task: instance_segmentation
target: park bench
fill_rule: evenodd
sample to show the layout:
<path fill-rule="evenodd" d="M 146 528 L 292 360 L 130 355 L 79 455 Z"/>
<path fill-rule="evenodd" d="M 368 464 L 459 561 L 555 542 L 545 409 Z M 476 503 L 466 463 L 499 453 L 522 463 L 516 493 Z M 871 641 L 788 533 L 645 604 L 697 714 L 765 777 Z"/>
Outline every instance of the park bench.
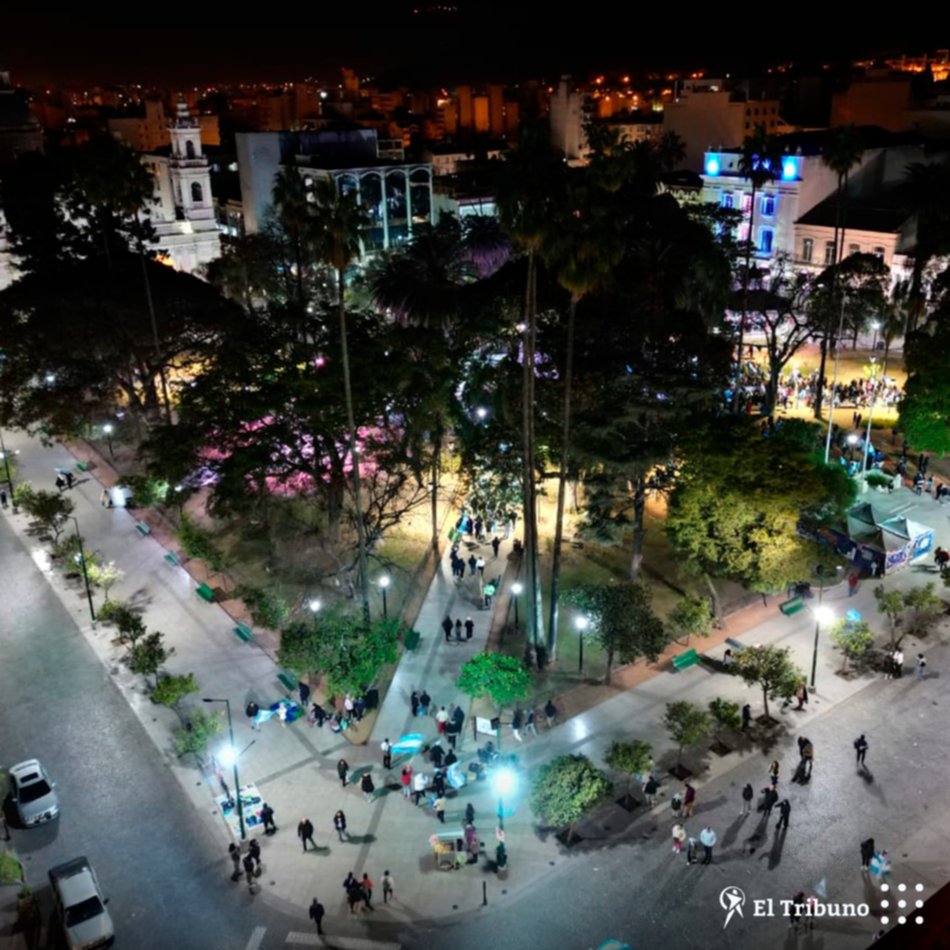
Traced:
<path fill-rule="evenodd" d="M 282 671 L 277 674 L 278 680 L 288 693 L 292 693 L 296 691 L 299 684 L 297 679 L 292 674 Z"/>
<path fill-rule="evenodd" d="M 410 629 L 404 632 L 403 638 L 404 646 L 407 651 L 413 651 L 418 646 L 421 636 L 417 630 L 413 629 Z"/>
<path fill-rule="evenodd" d="M 196 589 L 196 594 L 201 598 L 211 604 L 214 600 L 214 592 L 212 588 L 205 583 L 200 583 Z"/>
<path fill-rule="evenodd" d="M 151 534 L 151 529 L 149 525 L 144 522 L 140 521 L 135 521 L 135 528 L 143 537 Z"/>
<path fill-rule="evenodd" d="M 240 622 L 235 626 L 234 631 L 235 635 L 241 640 L 246 643 L 250 643 L 253 638 L 253 631 L 245 624 Z"/>
<path fill-rule="evenodd" d="M 802 597 L 796 595 L 779 604 L 779 609 L 782 614 L 786 616 L 791 616 L 803 609 L 805 605 Z"/>
<path fill-rule="evenodd" d="M 168 551 L 164 556 L 164 560 L 170 564 L 174 566 L 180 566 L 181 562 L 179 556 L 173 551 Z"/>
<path fill-rule="evenodd" d="M 691 649 L 673 658 L 672 664 L 676 670 L 683 670 L 699 662 L 700 657 L 695 649 Z"/>
<path fill-rule="evenodd" d="M 739 641 L 733 638 L 726 638 L 725 642 L 727 646 L 731 648 L 735 652 L 740 652 L 745 649 L 745 645 Z"/>

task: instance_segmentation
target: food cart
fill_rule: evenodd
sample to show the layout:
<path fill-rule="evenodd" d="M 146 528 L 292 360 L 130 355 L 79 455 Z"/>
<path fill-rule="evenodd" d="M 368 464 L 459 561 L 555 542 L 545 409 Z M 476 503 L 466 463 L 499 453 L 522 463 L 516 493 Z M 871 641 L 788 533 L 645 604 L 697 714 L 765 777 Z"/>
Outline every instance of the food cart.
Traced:
<path fill-rule="evenodd" d="M 433 853 L 436 869 L 441 870 L 454 870 L 460 867 L 465 863 L 464 848 L 464 841 L 460 831 L 453 831 L 430 835 L 429 842 Z"/>

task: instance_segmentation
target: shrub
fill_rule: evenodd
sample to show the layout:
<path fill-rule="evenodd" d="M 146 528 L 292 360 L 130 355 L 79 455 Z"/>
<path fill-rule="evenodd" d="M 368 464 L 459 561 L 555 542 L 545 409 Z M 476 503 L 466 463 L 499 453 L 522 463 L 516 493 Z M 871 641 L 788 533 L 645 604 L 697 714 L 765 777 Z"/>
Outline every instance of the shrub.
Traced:
<path fill-rule="evenodd" d="M 235 596 L 241 598 L 250 611 L 253 622 L 258 625 L 272 629 L 279 629 L 289 614 L 289 605 L 281 596 L 265 589 L 247 585 L 239 585 L 235 591 Z"/>
<path fill-rule="evenodd" d="M 160 677 L 151 692 L 151 699 L 155 703 L 173 708 L 186 696 L 200 690 L 194 674 L 190 673 L 185 675 Z"/>
<path fill-rule="evenodd" d="M 174 739 L 176 752 L 179 757 L 189 753 L 200 755 L 206 750 L 208 744 L 222 729 L 222 722 L 221 713 L 216 711 L 208 712 L 202 709 L 194 709 L 189 715 L 183 726 L 176 730 Z"/>
<path fill-rule="evenodd" d="M 131 645 L 126 661 L 131 671 L 146 677 L 156 675 L 162 665 L 174 651 L 174 648 L 167 648 L 164 644 L 164 634 L 154 631 L 137 638 Z"/>
<path fill-rule="evenodd" d="M 14 505 L 29 510 L 32 504 L 36 493 L 30 482 L 22 482 L 15 487 L 12 500 Z"/>
<path fill-rule="evenodd" d="M 136 474 L 123 476 L 120 485 L 130 491 L 135 507 L 149 507 L 166 503 L 169 487 L 168 482 L 145 475 Z"/>
<path fill-rule="evenodd" d="M 178 537 L 184 551 L 189 557 L 197 558 L 202 560 L 215 570 L 220 570 L 224 565 L 224 559 L 221 552 L 214 543 L 211 532 L 201 527 L 187 514 L 183 512 L 178 532 Z"/>

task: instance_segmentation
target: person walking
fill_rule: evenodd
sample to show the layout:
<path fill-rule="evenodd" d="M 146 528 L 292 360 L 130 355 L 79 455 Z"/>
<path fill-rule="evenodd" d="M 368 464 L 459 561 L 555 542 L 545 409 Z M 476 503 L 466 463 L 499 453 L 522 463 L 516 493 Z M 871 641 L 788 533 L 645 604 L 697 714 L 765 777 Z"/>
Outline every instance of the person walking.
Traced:
<path fill-rule="evenodd" d="M 463 638 L 463 625 L 460 618 L 455 621 L 454 630 L 455 636 L 455 640 L 457 643 L 461 643 Z"/>
<path fill-rule="evenodd" d="M 391 898 L 394 898 L 394 880 L 389 870 L 386 869 L 381 879 L 381 884 L 385 906 Z"/>
<path fill-rule="evenodd" d="M 806 739 L 802 748 L 802 757 L 803 777 L 804 781 L 811 778 L 814 756 L 814 747 L 810 740 Z"/>
<path fill-rule="evenodd" d="M 779 805 L 780 816 L 776 825 L 776 830 L 788 829 L 791 806 L 789 799 L 785 797 Z"/>
<path fill-rule="evenodd" d="M 849 597 L 854 595 L 857 591 L 859 583 L 859 578 L 857 572 L 852 572 L 848 577 L 847 581 L 848 585 L 848 591 Z"/>
<path fill-rule="evenodd" d="M 527 710 L 525 717 L 525 733 L 536 736 L 538 735 L 536 721 L 536 715 L 533 707 Z"/>
<path fill-rule="evenodd" d="M 647 804 L 651 807 L 655 805 L 659 784 L 654 774 L 651 771 L 643 787 L 643 791 Z"/>
<path fill-rule="evenodd" d="M 865 872 L 869 870 L 869 866 L 875 852 L 875 844 L 873 838 L 869 838 L 860 843 L 860 849 L 862 864 L 861 869 Z"/>
<path fill-rule="evenodd" d="M 392 765 L 392 746 L 387 736 L 381 744 L 382 758 L 382 764 L 384 769 L 391 769 Z"/>
<path fill-rule="evenodd" d="M 748 729 L 751 722 L 751 708 L 749 704 L 745 704 L 742 708 L 741 716 L 742 718 L 742 723 L 741 728 L 744 730 Z"/>
<path fill-rule="evenodd" d="M 240 879 L 242 858 L 240 847 L 238 844 L 232 842 L 227 848 L 233 864 L 233 871 L 231 879 L 236 882 Z"/>
<path fill-rule="evenodd" d="M 323 917 L 325 916 L 325 908 L 319 901 L 317 897 L 314 897 L 309 909 L 309 918 L 315 922 L 317 935 L 323 935 L 322 924 Z"/>
<path fill-rule="evenodd" d="M 683 818 L 692 818 L 695 806 L 696 794 L 694 787 L 687 781 L 684 786 L 684 793 L 682 798 L 683 804 Z"/>
<path fill-rule="evenodd" d="M 370 910 L 374 910 L 371 903 L 374 885 L 369 877 L 367 872 L 364 872 L 363 876 L 359 883 L 362 897 L 365 909 Z"/>
<path fill-rule="evenodd" d="M 345 788 L 347 784 L 347 775 L 349 770 L 349 766 L 345 759 L 341 758 L 336 765 L 338 776 L 341 782 L 341 786 Z"/>
<path fill-rule="evenodd" d="M 856 751 L 856 765 L 863 767 L 868 746 L 865 734 L 861 734 L 858 738 L 854 740 L 854 747 Z"/>
<path fill-rule="evenodd" d="M 368 803 L 372 802 L 374 797 L 375 787 L 371 776 L 369 772 L 365 772 L 362 776 L 360 782 L 361 790 L 364 796 L 364 800 Z"/>
<path fill-rule="evenodd" d="M 438 735 L 442 735 L 445 734 L 447 724 L 450 718 L 445 706 L 441 706 L 435 717 Z"/>
<path fill-rule="evenodd" d="M 436 816 L 440 823 L 445 824 L 445 814 L 446 800 L 444 795 L 440 795 L 434 802 L 434 808 Z"/>
<path fill-rule="evenodd" d="M 254 889 L 254 871 L 255 869 L 253 860 L 249 854 L 244 856 L 243 861 L 243 866 L 246 880 L 249 890 L 253 895 Z"/>
<path fill-rule="evenodd" d="M 58 474 L 55 480 L 55 484 L 60 493 L 62 493 L 66 487 L 66 482 L 62 475 Z"/>
<path fill-rule="evenodd" d="M 345 842 L 347 837 L 347 825 L 345 813 L 341 810 L 338 810 L 333 817 L 333 825 L 338 835 L 338 840 L 341 842 Z"/>
<path fill-rule="evenodd" d="M 477 560 L 473 553 L 469 558 L 467 563 L 470 569 L 470 575 L 474 577 L 476 573 L 477 565 Z"/>
<path fill-rule="evenodd" d="M 477 565 L 477 572 L 480 577 L 484 577 L 484 573 L 486 564 L 484 557 L 479 556 L 476 563 Z"/>
<path fill-rule="evenodd" d="M 892 657 L 892 673 L 894 678 L 902 678 L 903 674 L 904 658 L 904 653 L 899 647 L 894 650 Z"/>
<path fill-rule="evenodd" d="M 420 698 L 421 715 L 428 716 L 431 703 L 431 697 L 424 688 Z"/>
<path fill-rule="evenodd" d="M 274 810 L 268 803 L 263 802 L 261 812 L 261 817 L 264 828 L 265 834 L 273 834 L 278 830 L 274 820 Z"/>
<path fill-rule="evenodd" d="M 419 693 L 413 688 L 410 698 L 411 709 L 413 717 L 419 716 Z"/>
<path fill-rule="evenodd" d="M 558 723 L 559 713 L 552 696 L 547 702 L 544 707 L 544 714 L 546 718 L 546 724 L 548 728 L 551 728 Z"/>
<path fill-rule="evenodd" d="M 809 697 L 806 683 L 802 681 L 795 693 L 798 704 L 796 710 L 800 711 L 804 709 L 804 705 L 808 703 Z"/>
<path fill-rule="evenodd" d="M 74 477 L 72 472 L 66 472 L 65 477 L 68 489 L 72 489 L 74 484 Z"/>
<path fill-rule="evenodd" d="M 773 787 L 769 787 L 764 790 L 764 796 L 762 806 L 763 813 L 766 820 L 770 818 L 774 806 L 778 800 L 778 793 Z"/>
<path fill-rule="evenodd" d="M 777 760 L 773 760 L 770 765 L 769 770 L 769 782 L 774 789 L 777 785 L 779 777 L 780 765 Z"/>
<path fill-rule="evenodd" d="M 444 797 L 446 793 L 445 779 L 443 770 L 441 768 L 437 768 L 434 773 L 433 780 L 433 787 L 436 797 Z"/>
<path fill-rule="evenodd" d="M 914 672 L 915 680 L 922 681 L 924 677 L 927 664 L 927 661 L 922 653 L 918 653 L 915 665 Z"/>
<path fill-rule="evenodd" d="M 412 769 L 411 765 L 407 765 L 402 768 L 400 775 L 400 781 L 404 797 L 408 799 L 411 795 L 412 779 Z"/>
<path fill-rule="evenodd" d="M 493 537 L 491 544 L 493 551 L 493 558 L 497 559 L 499 552 L 500 544 L 500 540 L 497 536 Z"/>
<path fill-rule="evenodd" d="M 717 837 L 715 832 L 711 827 L 707 825 L 702 830 L 700 834 L 700 842 L 703 846 L 704 850 L 704 856 L 702 864 L 708 865 L 712 863 L 713 849 L 717 841 Z"/>
<path fill-rule="evenodd" d="M 452 631 L 454 627 L 454 624 L 450 616 L 446 615 L 442 622 L 441 626 L 444 632 L 445 638 L 445 642 L 450 643 Z"/>
<path fill-rule="evenodd" d="M 307 850 L 307 845 L 308 841 L 312 845 L 314 850 L 318 850 L 313 837 L 314 827 L 309 818 L 305 818 L 298 823 L 297 832 L 297 836 L 301 839 L 304 854 Z"/>
<path fill-rule="evenodd" d="M 746 815 L 751 813 L 754 794 L 753 786 L 748 782 L 741 791 L 743 804 L 740 812 L 740 816 Z"/>
<path fill-rule="evenodd" d="M 248 851 L 249 854 L 255 862 L 256 868 L 256 875 L 260 875 L 262 866 L 260 845 L 255 837 L 249 840 Z"/>
<path fill-rule="evenodd" d="M 474 628 L 474 621 L 470 615 L 466 620 L 464 625 L 465 629 L 465 636 L 466 640 L 470 640 L 473 638 Z"/>
<path fill-rule="evenodd" d="M 521 735 L 521 730 L 523 723 L 523 714 L 520 708 L 516 708 L 514 712 L 511 724 L 513 737 L 519 742 L 523 742 L 523 739 Z"/>

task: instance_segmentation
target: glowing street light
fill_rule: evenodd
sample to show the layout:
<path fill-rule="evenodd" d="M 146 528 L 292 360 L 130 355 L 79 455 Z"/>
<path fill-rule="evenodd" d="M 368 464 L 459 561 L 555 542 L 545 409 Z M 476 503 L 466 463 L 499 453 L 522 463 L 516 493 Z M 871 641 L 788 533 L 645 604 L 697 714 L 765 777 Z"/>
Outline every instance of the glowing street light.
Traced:
<path fill-rule="evenodd" d="M 383 574 L 378 578 L 377 583 L 381 591 L 383 604 L 383 614 L 384 620 L 388 619 L 387 598 L 387 590 L 391 583 L 391 579 L 388 574 Z"/>
<path fill-rule="evenodd" d="M 475 409 L 475 414 L 477 418 L 481 421 L 485 420 L 488 414 L 488 409 L 483 406 L 480 406 Z"/>
<path fill-rule="evenodd" d="M 579 653 L 578 666 L 578 672 L 580 676 L 583 671 L 583 653 L 584 635 L 590 624 L 590 619 L 582 615 L 575 617 L 574 621 L 578 634 Z"/>
<path fill-rule="evenodd" d="M 110 423 L 105 423 L 102 427 L 104 434 L 106 435 L 110 456 L 114 461 L 114 456 L 112 438 L 112 434 L 114 430 L 114 426 Z"/>
<path fill-rule="evenodd" d="M 321 610 L 322 606 L 322 601 L 316 598 L 314 598 L 309 600 L 307 606 L 310 611 L 315 614 Z"/>
<path fill-rule="evenodd" d="M 877 337 L 879 331 L 881 327 L 881 323 L 876 321 L 871 324 L 873 332 L 872 347 L 872 352 L 876 351 Z"/>
<path fill-rule="evenodd" d="M 203 698 L 204 703 L 224 703 L 226 707 L 229 735 L 229 744 L 219 751 L 217 758 L 226 768 L 230 765 L 233 769 L 233 775 L 235 787 L 235 798 L 239 823 L 240 836 L 242 841 L 246 839 L 246 833 L 240 789 L 241 789 L 238 771 L 238 754 L 235 747 L 230 703 L 228 699 L 208 698 Z"/>
<path fill-rule="evenodd" d="M 516 791 L 518 784 L 518 777 L 516 772 L 508 767 L 500 767 L 492 771 L 491 782 L 493 790 L 498 799 L 498 822 L 500 830 L 504 830 L 504 799 L 511 796 Z"/>
<path fill-rule="evenodd" d="M 820 630 L 822 624 L 827 624 L 833 619 L 834 613 L 832 609 L 826 605 L 820 605 L 814 609 L 814 615 L 816 621 L 811 676 L 811 689 L 814 691 L 816 687 L 816 677 L 817 659 Z"/>
<path fill-rule="evenodd" d="M 515 629 L 516 633 L 519 632 L 519 600 L 520 596 L 523 591 L 523 585 L 519 582 L 515 581 L 511 586 L 511 593 L 514 600 L 515 622 Z"/>
<path fill-rule="evenodd" d="M 853 458 L 853 450 L 859 440 L 859 436 L 854 433 L 849 433 L 846 439 L 848 446 L 848 461 L 851 462 Z"/>

